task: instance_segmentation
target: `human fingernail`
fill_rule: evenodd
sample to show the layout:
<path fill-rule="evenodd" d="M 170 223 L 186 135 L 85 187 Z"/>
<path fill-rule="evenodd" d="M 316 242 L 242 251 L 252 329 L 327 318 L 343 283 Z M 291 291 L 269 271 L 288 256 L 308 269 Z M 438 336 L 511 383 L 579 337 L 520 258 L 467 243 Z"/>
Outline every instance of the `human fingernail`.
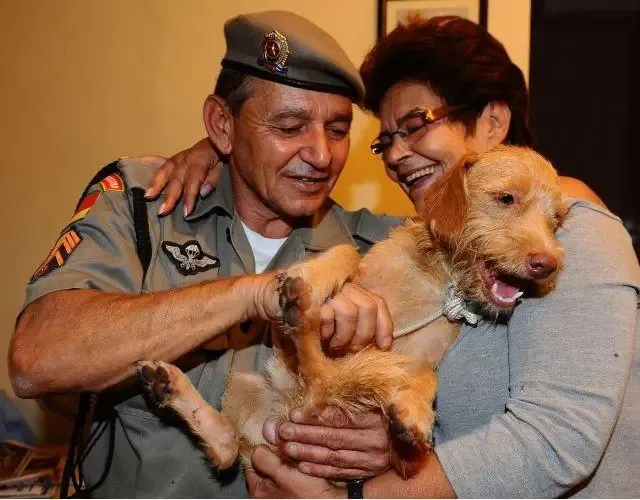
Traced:
<path fill-rule="evenodd" d="M 351 350 L 356 352 L 362 350 L 363 346 L 359 344 L 355 344 L 351 346 Z"/>
<path fill-rule="evenodd" d="M 311 467 L 307 464 L 299 464 L 299 471 L 305 474 L 311 474 Z"/>
<path fill-rule="evenodd" d="M 281 427 L 280 432 L 280 436 L 284 439 L 288 440 L 293 438 L 295 434 L 293 427 L 290 425 L 285 424 Z"/>
<path fill-rule="evenodd" d="M 191 211 L 189 206 L 185 204 L 183 208 L 184 217 L 187 217 Z"/>
<path fill-rule="evenodd" d="M 200 190 L 200 196 L 203 198 L 209 195 L 213 188 L 212 185 L 208 184 L 206 184 L 202 186 Z"/>
<path fill-rule="evenodd" d="M 263 436 L 268 442 L 272 444 L 276 444 L 277 437 L 276 439 L 277 422 L 274 420 L 266 420 L 263 426 Z"/>
<path fill-rule="evenodd" d="M 166 209 L 166 204 L 167 203 L 163 202 L 160 207 L 158 211 L 158 215 L 163 215 Z"/>
<path fill-rule="evenodd" d="M 147 198 L 151 196 L 152 192 L 152 188 L 149 188 L 145 191 L 144 196 L 146 198 Z"/>
<path fill-rule="evenodd" d="M 295 459 L 297 456 L 298 450 L 297 445 L 293 444 L 290 444 L 285 447 L 287 453 L 290 457 Z"/>
<path fill-rule="evenodd" d="M 290 416 L 290 420 L 296 423 L 302 423 L 304 419 L 304 415 L 302 411 L 298 409 L 295 409 L 291 411 Z"/>

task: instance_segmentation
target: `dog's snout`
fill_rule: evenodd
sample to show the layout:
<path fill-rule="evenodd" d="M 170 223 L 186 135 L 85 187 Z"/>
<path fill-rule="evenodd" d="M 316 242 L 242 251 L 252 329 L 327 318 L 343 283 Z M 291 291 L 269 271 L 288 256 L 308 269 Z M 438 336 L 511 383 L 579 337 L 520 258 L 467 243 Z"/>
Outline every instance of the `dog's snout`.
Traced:
<path fill-rule="evenodd" d="M 529 272 L 532 278 L 537 279 L 542 279 L 546 278 L 556 271 L 558 267 L 558 262 L 557 258 L 550 254 L 540 252 L 540 253 L 529 254 L 528 264 Z"/>

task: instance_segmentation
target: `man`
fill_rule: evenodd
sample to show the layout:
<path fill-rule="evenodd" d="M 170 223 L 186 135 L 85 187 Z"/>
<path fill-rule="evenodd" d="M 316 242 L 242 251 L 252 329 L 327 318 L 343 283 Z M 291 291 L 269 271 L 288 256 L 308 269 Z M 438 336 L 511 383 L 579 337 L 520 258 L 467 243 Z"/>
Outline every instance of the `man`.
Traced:
<path fill-rule="evenodd" d="M 180 215 L 156 216 L 163 199 L 145 207 L 142 196 L 155 169 L 136 160 L 123 160 L 108 167 L 92 181 L 69 225 L 29 284 L 25 306 L 19 317 L 10 350 L 10 370 L 15 393 L 22 398 L 69 392 L 100 391 L 94 426 L 108 425 L 84 463 L 87 484 L 98 496 L 139 497 L 226 497 L 247 495 L 242 474 L 224 476 L 209 468 L 188 434 L 151 412 L 131 379 L 133 363 L 139 359 L 173 360 L 183 368 L 208 402 L 217 407 L 230 369 L 255 372 L 269 355 L 272 341 L 267 321 L 279 318 L 275 273 L 270 272 L 339 243 L 352 243 L 364 251 L 385 235 L 391 221 L 374 217 L 367 212 L 346 213 L 327 198 L 341 171 L 348 153 L 352 100 L 360 100 L 364 90 L 357 72 L 335 40 L 307 20 L 286 12 L 267 12 L 234 18 L 225 24 L 227 50 L 214 94 L 204 104 L 204 119 L 209 138 L 228 163 L 216 192 L 203 201 L 186 220 Z M 381 348 L 390 345 L 392 325 L 382 300 L 355 286 L 346 286 L 323 311 L 325 336 L 331 349 L 358 348 L 370 341 L 373 331 Z M 208 352 L 198 348 L 208 343 Z"/>

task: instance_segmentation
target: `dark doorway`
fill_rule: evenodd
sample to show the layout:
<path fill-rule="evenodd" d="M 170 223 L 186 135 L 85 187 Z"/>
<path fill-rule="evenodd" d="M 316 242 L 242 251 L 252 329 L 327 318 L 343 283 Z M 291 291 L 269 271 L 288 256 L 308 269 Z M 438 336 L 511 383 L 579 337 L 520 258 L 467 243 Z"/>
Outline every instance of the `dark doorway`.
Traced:
<path fill-rule="evenodd" d="M 537 149 L 552 161 L 561 174 L 579 178 L 591 186 L 614 213 L 620 216 L 633 237 L 636 253 L 640 256 L 640 140 L 638 122 L 640 116 L 640 0 L 532 0 L 530 87 L 531 93 L 531 118 Z"/>

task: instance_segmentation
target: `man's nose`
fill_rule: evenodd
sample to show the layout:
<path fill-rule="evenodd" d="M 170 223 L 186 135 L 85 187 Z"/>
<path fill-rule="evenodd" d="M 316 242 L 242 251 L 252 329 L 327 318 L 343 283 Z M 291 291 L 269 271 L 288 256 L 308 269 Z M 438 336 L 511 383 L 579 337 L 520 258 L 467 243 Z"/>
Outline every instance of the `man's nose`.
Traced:
<path fill-rule="evenodd" d="M 312 165 L 316 168 L 321 169 L 327 168 L 331 163 L 332 154 L 329 145 L 329 140 L 325 131 L 324 128 L 312 128 L 308 135 L 308 142 L 302 150 L 300 155 L 302 159 Z"/>

